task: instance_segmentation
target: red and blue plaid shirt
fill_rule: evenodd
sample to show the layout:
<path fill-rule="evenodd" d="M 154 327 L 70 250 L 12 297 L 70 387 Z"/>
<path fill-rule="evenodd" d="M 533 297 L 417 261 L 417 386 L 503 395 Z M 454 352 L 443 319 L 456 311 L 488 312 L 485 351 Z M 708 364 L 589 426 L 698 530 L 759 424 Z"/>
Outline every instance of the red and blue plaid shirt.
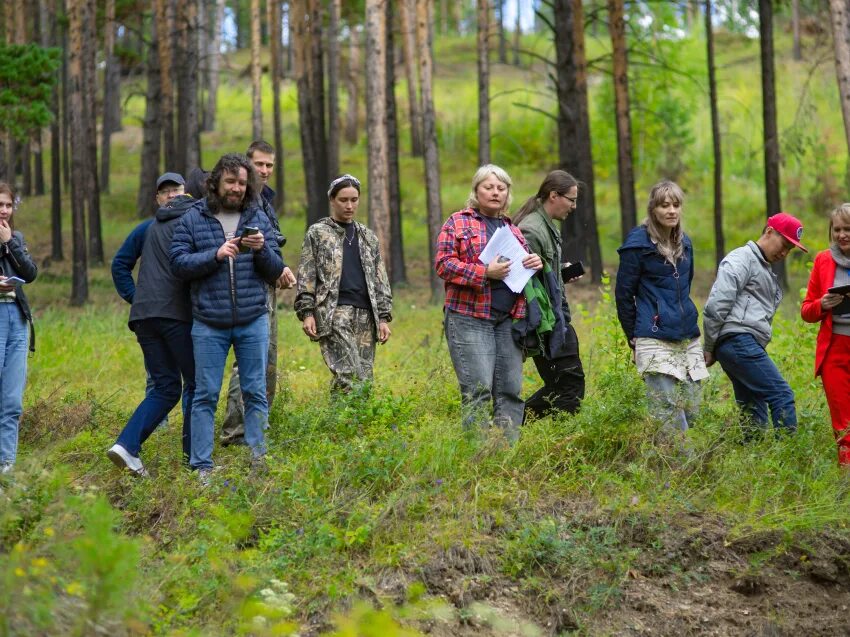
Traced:
<path fill-rule="evenodd" d="M 435 262 L 436 273 L 445 281 L 445 308 L 476 318 L 489 319 L 491 306 L 491 288 L 489 279 L 485 276 L 486 265 L 477 260 L 488 240 L 485 222 L 478 211 L 470 208 L 453 213 L 444 224 L 437 239 Z M 523 318 L 526 312 L 526 302 L 523 294 L 519 294 L 511 311 L 512 318 Z M 519 229 L 511 223 L 507 217 L 503 217 L 505 223 L 524 248 L 528 249 L 527 243 Z"/>

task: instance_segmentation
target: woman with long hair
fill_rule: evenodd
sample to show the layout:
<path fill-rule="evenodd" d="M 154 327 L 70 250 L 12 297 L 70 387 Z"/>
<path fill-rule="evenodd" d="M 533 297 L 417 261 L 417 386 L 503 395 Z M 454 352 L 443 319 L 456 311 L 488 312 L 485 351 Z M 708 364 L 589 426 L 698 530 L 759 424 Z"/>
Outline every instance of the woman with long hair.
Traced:
<path fill-rule="evenodd" d="M 585 378 L 579 352 L 578 338 L 571 324 L 571 314 L 561 277 L 562 257 L 560 228 L 554 222 L 562 221 L 575 210 L 578 196 L 578 182 L 571 174 L 562 170 L 554 170 L 548 174 L 541 184 L 536 195 L 529 198 L 515 215 L 514 220 L 528 243 L 531 250 L 539 255 L 548 271 L 546 282 L 552 289 L 550 306 L 561 308 L 559 334 L 549 334 L 540 354 L 533 357 L 534 363 L 545 385 L 526 400 L 525 415 L 533 414 L 541 416 L 550 411 L 565 411 L 572 414 L 578 411 L 585 392 Z M 548 346 L 556 342 L 556 336 L 558 345 L 555 352 Z"/>
<path fill-rule="evenodd" d="M 392 294 L 376 235 L 366 226 L 354 220 L 360 201 L 360 181 L 352 175 L 346 174 L 333 180 L 327 190 L 331 215 L 310 226 L 304 238 L 297 278 L 295 309 L 306 335 L 319 343 L 324 360 L 332 374 L 331 392 L 348 392 L 356 386 L 372 382 L 376 342 L 386 343 L 391 334 L 389 323 L 392 319 Z"/>
<path fill-rule="evenodd" d="M 490 421 L 490 407 L 492 403 L 492 422 L 503 430 L 508 441 L 516 441 L 523 418 L 524 403 L 521 397 L 523 353 L 512 337 L 510 320 L 526 316 L 526 301 L 522 294 L 515 293 L 504 283 L 513 263 L 497 254 L 487 265 L 478 260 L 490 238 L 500 227 L 507 227 L 526 250 L 527 243 L 519 230 L 505 214 L 510 205 L 512 181 L 506 171 L 490 163 L 479 168 L 473 178 L 471 191 L 464 208 L 452 214 L 443 225 L 437 240 L 435 260 L 436 273 L 445 281 L 445 329 L 450 355 L 460 386 L 464 428 L 469 429 L 476 425 L 486 427 Z M 543 263 L 537 254 L 529 254 L 522 259 L 522 266 L 539 271 Z"/>
<path fill-rule="evenodd" d="M 847 295 L 828 292 L 831 287 L 850 286 L 850 203 L 844 203 L 831 211 L 829 229 L 830 247 L 816 255 L 801 310 L 802 319 L 811 323 L 820 323 L 815 354 L 815 375 L 821 378 L 831 417 L 833 433 L 837 444 L 839 466 L 850 470 L 850 380 L 850 313 L 842 305 L 847 305 Z"/>
<path fill-rule="evenodd" d="M 618 317 L 630 347 L 634 350 L 635 363 L 646 384 L 651 414 L 663 423 L 665 431 L 685 433 L 698 408 L 700 400 L 700 382 L 708 376 L 699 339 L 698 312 L 689 294 L 694 272 L 692 240 L 682 230 L 681 218 L 684 195 L 680 187 L 672 181 L 663 181 L 654 185 L 649 196 L 646 217 L 641 225 L 633 229 L 619 249 L 620 263 L 616 278 L 615 295 Z"/>
<path fill-rule="evenodd" d="M 22 233 L 14 229 L 13 215 L 17 212 L 18 201 L 14 190 L 8 183 L 0 182 L 0 358 L 0 460 L 0 474 L 9 473 L 13 468 L 17 454 L 19 424 L 22 413 L 22 401 L 27 369 L 27 350 L 34 351 L 34 336 L 31 313 L 22 284 L 31 283 L 37 277 L 37 268 L 27 250 Z"/>

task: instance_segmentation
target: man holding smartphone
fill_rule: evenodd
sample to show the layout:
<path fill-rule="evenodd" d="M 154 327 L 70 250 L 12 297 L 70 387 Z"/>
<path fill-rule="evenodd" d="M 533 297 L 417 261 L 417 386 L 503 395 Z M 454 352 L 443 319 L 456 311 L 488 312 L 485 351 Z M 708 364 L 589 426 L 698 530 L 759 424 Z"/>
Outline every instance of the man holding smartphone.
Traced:
<path fill-rule="evenodd" d="M 257 202 L 262 208 L 275 228 L 278 246 L 281 250 L 286 240 L 281 233 L 274 205 L 276 194 L 269 184 L 275 165 L 275 149 L 264 140 L 254 140 L 245 153 L 253 165 L 262 186 Z M 277 384 L 277 343 L 276 288 L 291 289 L 295 283 L 295 277 L 290 268 L 285 267 L 277 283 L 269 288 L 268 305 L 270 326 L 266 375 L 266 392 L 269 409 L 273 403 Z M 244 444 L 244 409 L 240 383 L 238 363 L 234 362 L 227 394 L 227 404 L 220 437 L 222 445 Z"/>
<path fill-rule="evenodd" d="M 254 166 L 245 155 L 227 154 L 220 159 L 209 176 L 207 197 L 182 218 L 174 234 L 170 252 L 171 267 L 177 276 L 191 282 L 192 313 L 194 320 L 192 331 L 196 371 L 196 389 L 192 412 L 192 437 L 190 465 L 199 471 L 199 479 L 208 485 L 213 464 L 214 416 L 221 388 L 227 354 L 233 345 L 240 372 L 240 384 L 245 405 L 245 442 L 251 449 L 255 463 L 259 464 L 265 453 L 264 431 L 268 420 L 268 404 L 266 394 L 266 371 L 269 339 L 268 286 L 274 284 L 283 273 L 285 266 L 281 257 L 273 225 L 257 203 L 259 183 Z M 248 247 L 248 253 L 240 253 L 240 247 Z"/>

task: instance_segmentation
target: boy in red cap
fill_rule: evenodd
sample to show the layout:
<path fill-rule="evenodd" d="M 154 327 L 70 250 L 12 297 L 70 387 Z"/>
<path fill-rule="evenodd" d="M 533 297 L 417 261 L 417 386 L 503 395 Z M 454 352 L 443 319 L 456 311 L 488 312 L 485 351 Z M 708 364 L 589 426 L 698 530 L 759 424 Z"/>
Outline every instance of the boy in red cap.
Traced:
<path fill-rule="evenodd" d="M 704 309 L 704 356 L 708 367 L 718 360 L 732 383 L 736 401 L 753 424 L 763 429 L 767 427 L 769 406 L 774 427 L 794 432 L 797 425 L 794 393 L 764 349 L 772 337 L 772 321 L 782 299 L 782 290 L 770 265 L 785 259 L 794 246 L 809 252 L 800 242 L 803 229 L 800 221 L 787 213 L 779 213 L 770 217 L 760 238 L 730 252 L 722 261 Z"/>

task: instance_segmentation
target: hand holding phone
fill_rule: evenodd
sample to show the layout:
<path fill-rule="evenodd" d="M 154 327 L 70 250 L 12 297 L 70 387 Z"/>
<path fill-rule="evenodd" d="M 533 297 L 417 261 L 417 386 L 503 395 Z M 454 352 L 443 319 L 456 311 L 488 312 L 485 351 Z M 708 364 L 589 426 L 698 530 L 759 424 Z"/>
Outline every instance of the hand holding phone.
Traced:
<path fill-rule="evenodd" d="M 9 285 L 25 284 L 25 281 L 19 277 L 15 276 L 9 276 L 11 277 L 6 277 L 0 280 L 0 284 Z"/>
<path fill-rule="evenodd" d="M 242 230 L 240 237 L 240 253 L 246 253 L 250 251 L 251 247 L 245 244 L 243 240 L 248 237 L 255 235 L 259 233 L 259 228 L 249 226 L 245 226 Z"/>
<path fill-rule="evenodd" d="M 567 265 L 568 264 L 562 264 L 561 272 L 562 282 L 567 283 L 585 274 L 585 270 L 581 261 Z"/>

